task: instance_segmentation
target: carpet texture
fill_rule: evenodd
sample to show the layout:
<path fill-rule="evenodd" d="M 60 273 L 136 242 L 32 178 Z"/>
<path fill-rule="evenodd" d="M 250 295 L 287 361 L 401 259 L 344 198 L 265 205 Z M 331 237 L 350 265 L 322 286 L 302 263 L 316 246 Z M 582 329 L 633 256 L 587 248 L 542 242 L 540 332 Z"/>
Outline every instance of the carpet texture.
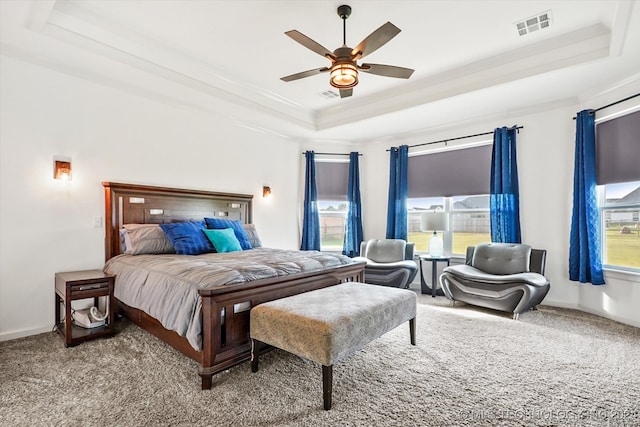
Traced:
<path fill-rule="evenodd" d="M 547 307 L 522 314 L 517 322 L 506 314 L 458 304 L 452 308 L 446 299 L 419 296 L 417 320 L 417 346 L 410 346 L 408 324 L 398 327 L 334 367 L 333 409 L 322 410 L 322 378 L 320 366 L 277 349 L 261 357 L 259 373 L 251 374 L 248 361 L 215 377 L 212 390 L 201 392 L 197 364 L 126 320 L 118 320 L 116 337 L 91 341 L 66 350 L 60 335 L 48 333 L 0 343 L 0 424 L 14 426 L 67 425 L 160 426 L 164 425 L 271 426 L 399 425 L 406 426 L 640 426 L 640 329 L 577 311 Z"/>

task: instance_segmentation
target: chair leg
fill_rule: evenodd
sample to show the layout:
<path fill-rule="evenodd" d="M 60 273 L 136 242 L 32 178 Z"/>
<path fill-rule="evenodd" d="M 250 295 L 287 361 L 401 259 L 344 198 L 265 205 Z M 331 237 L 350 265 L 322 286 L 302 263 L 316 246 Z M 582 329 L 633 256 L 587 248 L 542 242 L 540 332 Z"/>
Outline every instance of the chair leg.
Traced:
<path fill-rule="evenodd" d="M 411 344 L 415 346 L 416 344 L 416 337 L 415 333 L 416 329 L 416 319 L 415 317 L 409 320 L 410 334 L 410 338 Z"/>
<path fill-rule="evenodd" d="M 519 313 L 513 313 L 513 320 L 519 320 Z"/>
<path fill-rule="evenodd" d="M 322 365 L 323 387 L 323 396 L 324 410 L 330 410 L 332 402 L 332 365 L 328 366 Z"/>

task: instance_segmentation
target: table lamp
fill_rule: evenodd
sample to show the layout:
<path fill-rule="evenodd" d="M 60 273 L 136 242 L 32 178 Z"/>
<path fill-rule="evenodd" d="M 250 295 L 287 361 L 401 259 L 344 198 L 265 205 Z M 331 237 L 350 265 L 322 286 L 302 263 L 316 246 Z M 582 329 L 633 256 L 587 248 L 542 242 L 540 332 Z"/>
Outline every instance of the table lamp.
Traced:
<path fill-rule="evenodd" d="M 442 257 L 444 253 L 443 240 L 437 233 L 439 231 L 447 231 L 449 226 L 448 221 L 448 214 L 441 212 L 426 212 L 421 215 L 421 231 L 425 232 L 433 230 L 433 234 L 429 242 L 429 255 L 432 257 Z"/>

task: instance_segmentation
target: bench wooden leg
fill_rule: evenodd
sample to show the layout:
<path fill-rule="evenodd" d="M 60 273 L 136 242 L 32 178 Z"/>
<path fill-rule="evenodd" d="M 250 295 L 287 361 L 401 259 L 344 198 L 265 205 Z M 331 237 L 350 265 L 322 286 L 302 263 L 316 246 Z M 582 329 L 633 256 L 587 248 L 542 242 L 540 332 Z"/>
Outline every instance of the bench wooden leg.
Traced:
<path fill-rule="evenodd" d="M 257 372 L 259 368 L 259 355 L 261 344 L 261 342 L 257 340 L 252 339 L 251 346 L 251 369 L 253 373 Z"/>
<path fill-rule="evenodd" d="M 415 336 L 416 328 L 416 319 L 415 317 L 409 320 L 410 334 L 410 338 L 411 344 L 415 346 L 416 344 L 416 334 Z"/>
<path fill-rule="evenodd" d="M 330 410 L 332 402 L 332 366 L 326 366 L 322 365 L 323 387 L 323 394 L 324 410 Z"/>

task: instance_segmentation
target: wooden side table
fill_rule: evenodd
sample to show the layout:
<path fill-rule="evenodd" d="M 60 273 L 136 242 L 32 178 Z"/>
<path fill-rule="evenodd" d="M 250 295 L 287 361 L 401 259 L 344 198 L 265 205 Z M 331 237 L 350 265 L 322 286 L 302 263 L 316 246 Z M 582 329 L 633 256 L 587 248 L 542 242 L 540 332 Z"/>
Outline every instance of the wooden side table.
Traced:
<path fill-rule="evenodd" d="M 448 267 L 450 265 L 450 261 L 451 257 L 433 257 L 427 254 L 419 254 L 420 267 L 421 289 L 421 293 L 424 294 L 431 293 L 432 297 L 436 297 L 436 295 L 444 296 L 444 292 L 440 289 L 436 290 L 437 286 L 437 262 L 446 262 Z M 428 286 L 425 281 L 423 271 L 423 261 L 428 261 L 432 262 L 432 278 L 431 287 Z"/>
<path fill-rule="evenodd" d="M 114 300 L 113 294 L 115 277 L 107 275 L 101 270 L 87 270 L 83 271 L 61 272 L 55 274 L 55 319 L 56 329 L 61 333 L 65 340 L 65 347 L 74 346 L 85 341 L 100 337 L 111 336 L 115 333 Z M 93 298 L 93 305 L 97 307 L 101 297 L 106 297 L 106 307 L 108 311 L 107 323 L 103 326 L 87 329 L 73 324 L 71 302 L 77 300 Z M 64 318 L 61 320 L 61 305 L 64 305 Z"/>

